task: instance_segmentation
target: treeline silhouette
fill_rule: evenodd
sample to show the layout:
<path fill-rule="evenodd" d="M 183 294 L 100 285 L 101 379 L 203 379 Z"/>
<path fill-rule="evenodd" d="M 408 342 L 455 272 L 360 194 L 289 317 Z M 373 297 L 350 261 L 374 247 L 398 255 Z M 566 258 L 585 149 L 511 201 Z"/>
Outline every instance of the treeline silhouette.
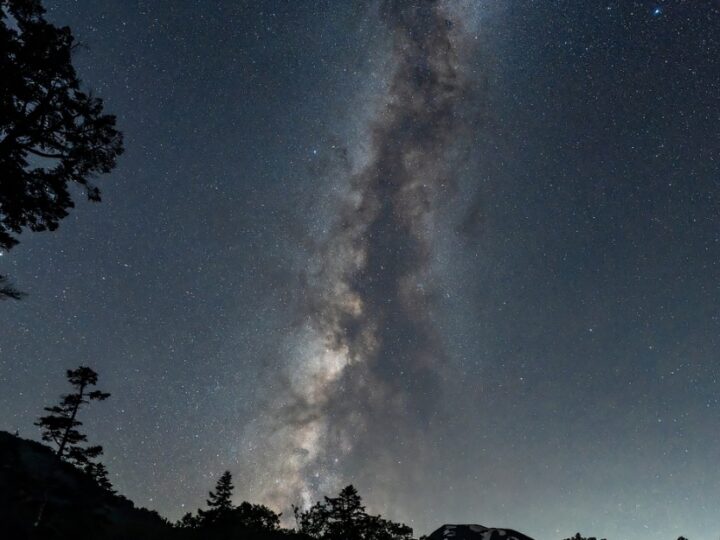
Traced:
<path fill-rule="evenodd" d="M 35 539 L 107 540 L 136 539 L 216 540 L 229 539 L 262 540 L 413 540 L 413 530 L 406 525 L 367 513 L 357 490 L 350 484 L 335 497 L 327 497 L 308 508 L 293 507 L 295 528 L 281 527 L 281 514 L 263 505 L 246 502 L 233 504 L 234 487 L 231 471 L 225 471 L 209 493 L 205 508 L 186 514 L 173 524 L 154 511 L 136 507 L 113 488 L 106 467 L 98 460 L 103 452 L 102 445 L 88 444 L 88 436 L 81 431 L 83 410 L 92 403 L 107 400 L 111 394 L 96 389 L 99 375 L 89 367 L 81 366 L 65 372 L 71 391 L 61 397 L 58 404 L 43 408 L 45 412 L 36 422 L 45 445 L 0 432 L 0 537 L 14 540 Z M 598 540 L 578 534 L 566 540 Z M 491 538 L 502 537 L 496 530 Z"/>
<path fill-rule="evenodd" d="M 45 412 L 36 422 L 46 447 L 5 434 L 0 439 L 0 495 L 0 520 L 14 538 L 70 538 L 75 539 L 135 538 L 216 539 L 243 538 L 251 540 L 277 540 L 291 537 L 304 540 L 411 540 L 413 531 L 410 527 L 367 513 L 360 496 L 352 485 L 345 487 L 336 498 L 326 497 L 308 509 L 293 507 L 297 527 L 290 529 L 281 527 L 281 515 L 263 505 L 246 502 L 234 506 L 232 475 L 228 470 L 223 473 L 206 501 L 207 507 L 185 515 L 173 524 L 152 511 L 137 508 L 128 500 L 117 494 L 109 478 L 107 468 L 98 460 L 103 453 L 102 445 L 88 443 L 88 436 L 82 432 L 82 411 L 88 404 L 107 400 L 111 394 L 96 389 L 99 374 L 85 365 L 65 372 L 71 391 L 61 396 L 58 404 L 43 408 Z"/>

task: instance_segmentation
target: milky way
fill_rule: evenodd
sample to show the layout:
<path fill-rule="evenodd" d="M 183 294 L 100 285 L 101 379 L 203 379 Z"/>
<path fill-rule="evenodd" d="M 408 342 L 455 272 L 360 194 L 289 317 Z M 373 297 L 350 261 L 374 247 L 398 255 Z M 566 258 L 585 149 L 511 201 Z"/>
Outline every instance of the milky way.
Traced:
<path fill-rule="evenodd" d="M 584 536 L 632 540 L 716 537 L 719 439 L 720 219 L 720 121 L 720 5 L 715 1 L 608 0 L 604 2 L 506 0 L 247 2 L 141 2 L 44 0 L 52 23 L 70 27 L 81 44 L 74 62 L 85 89 L 102 98 L 125 135 L 126 150 L 115 171 L 96 180 L 103 192 L 102 204 L 79 204 L 54 233 L 24 233 L 21 244 L 0 258 L 0 267 L 29 296 L 0 309 L 0 428 L 38 439 L 33 421 L 65 391 L 64 371 L 82 362 L 94 367 L 111 399 L 82 418 L 91 441 L 105 446 L 105 462 L 118 492 L 172 520 L 201 507 L 222 471 L 232 471 L 237 500 L 266 503 L 292 521 L 289 504 L 307 504 L 353 482 L 370 510 L 410 524 L 419 536 L 447 522 L 507 526 L 541 540 Z"/>
<path fill-rule="evenodd" d="M 337 464 L 360 445 L 375 445 L 375 451 L 405 444 L 432 419 L 437 391 L 436 377 L 445 357 L 440 337 L 430 315 L 434 292 L 430 272 L 436 203 L 452 191 L 453 143 L 463 130 L 464 120 L 461 108 L 467 99 L 465 81 L 459 68 L 455 39 L 459 29 L 439 3 L 386 2 L 380 6 L 380 15 L 392 34 L 392 71 L 386 91 L 369 126 L 369 157 L 359 170 L 342 179 L 348 192 L 338 209 L 335 225 L 315 257 L 316 266 L 305 274 L 306 301 L 302 307 L 303 332 L 297 360 L 289 364 L 288 391 L 277 403 L 270 454 L 279 460 L 274 469 L 277 479 L 265 496 L 280 508 L 301 500 L 305 504 L 338 481 Z"/>

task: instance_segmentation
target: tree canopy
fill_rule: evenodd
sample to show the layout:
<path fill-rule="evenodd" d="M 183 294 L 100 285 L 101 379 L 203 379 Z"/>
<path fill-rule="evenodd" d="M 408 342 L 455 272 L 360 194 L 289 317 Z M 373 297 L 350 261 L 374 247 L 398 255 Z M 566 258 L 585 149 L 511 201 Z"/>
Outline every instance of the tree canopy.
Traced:
<path fill-rule="evenodd" d="M 323 502 L 319 502 L 305 511 L 295 508 L 295 515 L 299 532 L 320 540 L 411 540 L 413 531 L 406 525 L 393 522 L 385 519 L 378 515 L 369 515 L 365 510 L 360 496 L 354 486 L 350 485 L 343 489 L 336 498 L 325 497 Z"/>
<path fill-rule="evenodd" d="M 100 201 L 100 190 L 91 182 L 97 175 L 110 172 L 123 150 L 122 134 L 115 128 L 116 116 L 104 114 L 102 100 L 82 90 L 71 59 L 77 45 L 70 29 L 57 27 L 45 21 L 43 8 L 39 0 L 0 0 L 0 135 L 0 250 L 9 250 L 18 243 L 17 237 L 25 228 L 34 231 L 55 230 L 74 205 L 70 185 L 77 185 L 91 201 Z M 18 292 L 0 275 L 0 298 L 20 298 Z"/>

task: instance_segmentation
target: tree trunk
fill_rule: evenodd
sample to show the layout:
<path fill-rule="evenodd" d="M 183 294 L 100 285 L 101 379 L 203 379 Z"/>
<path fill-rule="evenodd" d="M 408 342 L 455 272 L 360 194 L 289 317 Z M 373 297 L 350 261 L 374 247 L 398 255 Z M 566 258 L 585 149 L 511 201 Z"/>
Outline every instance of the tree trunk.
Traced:
<path fill-rule="evenodd" d="M 69 432 L 72 427 L 81 403 L 82 403 L 83 394 L 84 394 L 85 383 L 81 383 L 78 393 L 78 399 L 73 410 L 68 426 L 65 431 L 58 450 L 57 454 L 61 459 L 66 445 Z"/>

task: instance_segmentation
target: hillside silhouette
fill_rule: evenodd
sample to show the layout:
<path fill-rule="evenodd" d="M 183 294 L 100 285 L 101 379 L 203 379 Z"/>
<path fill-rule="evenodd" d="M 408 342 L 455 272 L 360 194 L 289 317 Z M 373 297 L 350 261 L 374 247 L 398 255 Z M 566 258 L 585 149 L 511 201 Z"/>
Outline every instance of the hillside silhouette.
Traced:
<path fill-rule="evenodd" d="M 172 529 L 170 523 L 154 511 L 136 507 L 129 499 L 101 487 L 92 475 L 59 458 L 53 450 L 43 444 L 0 431 L 0 521 L 6 534 L 5 538 L 21 540 L 35 538 L 88 540 L 92 539 L 169 538 L 168 534 Z M 46 501 L 42 523 L 36 527 L 38 512 Z"/>

